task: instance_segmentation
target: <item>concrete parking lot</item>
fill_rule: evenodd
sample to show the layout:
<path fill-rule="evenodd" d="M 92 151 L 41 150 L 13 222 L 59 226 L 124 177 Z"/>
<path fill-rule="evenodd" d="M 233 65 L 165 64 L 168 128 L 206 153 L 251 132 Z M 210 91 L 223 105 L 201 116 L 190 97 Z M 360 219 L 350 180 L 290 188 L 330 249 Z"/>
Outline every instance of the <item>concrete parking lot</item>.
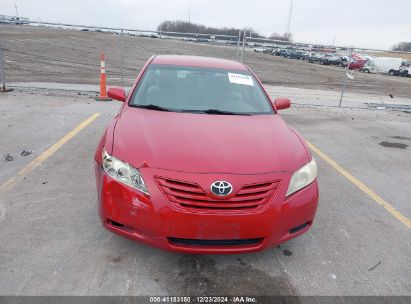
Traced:
<path fill-rule="evenodd" d="M 118 102 L 96 102 L 92 96 L 72 94 L 57 96 L 26 91 L 0 95 L 0 241 L 0 295 L 7 295 L 295 295 L 400 295 L 411 296 L 411 203 L 411 172 L 411 122 L 409 113 L 380 110 L 323 108 L 303 106 L 295 107 L 282 113 L 285 120 L 299 131 L 310 143 L 319 167 L 319 180 L 321 197 L 316 222 L 308 233 L 276 248 L 253 254 L 239 255 L 185 255 L 165 252 L 119 237 L 103 229 L 97 216 L 93 160 L 95 147 L 108 122 L 116 113 L 120 106 Z M 3 156 L 9 154 L 14 160 L 7 161 Z M 33 152 L 25 156 L 21 155 L 23 150 Z"/>

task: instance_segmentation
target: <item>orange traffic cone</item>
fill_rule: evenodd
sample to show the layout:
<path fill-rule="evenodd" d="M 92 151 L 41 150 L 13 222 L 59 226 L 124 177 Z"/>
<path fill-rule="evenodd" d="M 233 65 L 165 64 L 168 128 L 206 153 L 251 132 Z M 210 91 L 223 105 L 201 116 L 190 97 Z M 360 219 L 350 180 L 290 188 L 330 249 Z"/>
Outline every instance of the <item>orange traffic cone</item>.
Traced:
<path fill-rule="evenodd" d="M 100 83 L 100 93 L 98 97 L 96 97 L 96 100 L 101 101 L 108 101 L 113 100 L 109 98 L 107 94 L 106 83 L 106 75 L 105 64 L 104 53 L 102 50 L 101 55 L 101 64 Z"/>

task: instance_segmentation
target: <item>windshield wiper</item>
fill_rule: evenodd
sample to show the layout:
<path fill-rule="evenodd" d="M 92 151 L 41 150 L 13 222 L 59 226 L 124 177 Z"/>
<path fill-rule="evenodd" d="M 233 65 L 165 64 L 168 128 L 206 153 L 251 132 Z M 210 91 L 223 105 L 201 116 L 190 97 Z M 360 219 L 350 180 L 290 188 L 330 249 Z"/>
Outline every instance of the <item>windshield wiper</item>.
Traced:
<path fill-rule="evenodd" d="M 244 113 L 240 113 L 215 109 L 208 109 L 204 110 L 183 110 L 178 112 L 204 113 L 207 114 L 224 115 L 244 115 L 249 116 L 252 114 Z M 133 105 L 133 107 L 135 107 L 153 110 L 162 111 L 169 111 L 167 112 L 174 111 L 174 110 L 151 104 L 147 104 L 149 105 Z"/>
<path fill-rule="evenodd" d="M 215 109 L 206 109 L 208 110 L 203 110 L 199 112 L 208 114 L 225 115 L 244 115 L 249 116 L 252 114 L 238 112 L 234 112 L 221 110 Z"/>
<path fill-rule="evenodd" d="M 242 115 L 248 116 L 252 115 L 248 113 L 235 112 L 220 110 L 216 109 L 212 109 L 200 110 L 190 109 L 192 110 L 183 110 L 180 112 L 189 113 L 196 113 L 205 114 L 224 115 Z"/>
<path fill-rule="evenodd" d="M 147 104 L 149 105 L 133 105 L 133 107 L 135 107 L 147 109 L 161 111 L 170 111 L 169 109 L 159 106 L 151 104 Z"/>

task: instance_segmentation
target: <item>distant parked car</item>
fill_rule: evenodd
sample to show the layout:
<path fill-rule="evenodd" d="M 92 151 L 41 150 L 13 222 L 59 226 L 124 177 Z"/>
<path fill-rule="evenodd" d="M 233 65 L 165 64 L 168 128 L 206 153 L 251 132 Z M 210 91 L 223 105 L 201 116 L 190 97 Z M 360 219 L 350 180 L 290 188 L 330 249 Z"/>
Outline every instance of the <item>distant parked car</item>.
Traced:
<path fill-rule="evenodd" d="M 411 61 L 405 61 L 403 62 L 402 62 L 400 67 L 399 70 L 399 75 L 404 77 L 408 77 L 411 76 L 410 70 L 411 62 Z"/>
<path fill-rule="evenodd" d="M 349 56 L 340 56 L 340 66 L 341 66 L 343 67 L 347 65 L 349 58 Z"/>
<path fill-rule="evenodd" d="M 342 65 L 345 67 L 349 64 L 349 67 L 347 67 L 351 70 L 359 70 L 363 67 L 367 60 L 368 59 L 364 58 L 357 54 L 355 54 L 351 56 L 351 60 L 343 63 Z"/>
<path fill-rule="evenodd" d="M 303 60 L 305 60 L 307 56 L 307 53 L 303 51 L 298 50 L 297 52 L 296 50 L 297 55 L 296 53 L 296 59 Z"/>
<path fill-rule="evenodd" d="M 404 60 L 400 58 L 380 57 L 376 57 L 368 60 L 360 70 L 361 71 L 369 73 L 388 74 L 392 76 L 396 76 L 400 75 L 400 68 L 401 64 Z"/>
<path fill-rule="evenodd" d="M 279 55 L 280 56 L 286 58 L 290 55 L 292 51 L 288 49 L 286 49 L 282 51 Z"/>
<path fill-rule="evenodd" d="M 158 34 L 150 32 L 143 32 L 139 34 L 140 37 L 151 38 L 159 38 L 160 36 Z"/>
<path fill-rule="evenodd" d="M 311 53 L 306 51 L 304 52 L 303 53 L 304 58 L 302 59 L 307 60 L 308 60 L 308 57 L 311 56 Z"/>
<path fill-rule="evenodd" d="M 266 52 L 266 48 L 260 47 L 256 47 L 255 49 L 254 47 L 254 52 L 261 53 L 265 53 Z"/>
<path fill-rule="evenodd" d="M 340 57 L 333 54 L 325 54 L 325 56 L 320 59 L 322 60 L 320 60 L 323 65 L 339 65 L 341 63 L 341 59 Z"/>
<path fill-rule="evenodd" d="M 358 59 L 354 59 L 354 60 L 350 62 L 349 67 L 350 70 L 359 70 L 363 67 L 367 60 L 365 59 L 360 60 Z M 345 64 L 345 65 L 346 66 L 348 63 Z"/>
<path fill-rule="evenodd" d="M 312 53 L 306 58 L 309 63 L 316 63 L 320 62 L 323 57 L 321 54 L 317 53 Z"/>
<path fill-rule="evenodd" d="M 272 54 L 278 56 L 283 56 L 281 55 L 287 51 L 284 49 L 275 49 L 277 50 L 273 50 Z"/>
<path fill-rule="evenodd" d="M 304 57 L 303 53 L 300 51 L 296 50 L 292 50 L 288 49 L 279 56 L 281 56 L 285 58 L 296 59 L 303 59 Z"/>

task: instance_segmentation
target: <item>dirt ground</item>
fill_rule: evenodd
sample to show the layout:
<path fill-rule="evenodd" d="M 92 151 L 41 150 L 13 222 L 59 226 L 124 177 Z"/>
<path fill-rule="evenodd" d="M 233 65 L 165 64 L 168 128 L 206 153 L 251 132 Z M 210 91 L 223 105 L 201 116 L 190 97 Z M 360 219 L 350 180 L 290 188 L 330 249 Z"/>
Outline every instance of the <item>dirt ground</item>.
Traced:
<path fill-rule="evenodd" d="M 123 60 L 125 85 L 130 85 L 145 61 L 153 54 L 183 54 L 209 56 L 235 59 L 235 48 L 231 47 L 160 39 L 124 36 L 108 33 L 83 32 L 70 30 L 40 27 L 5 25 L 0 25 L 0 43 L 5 52 L 6 79 L 10 82 L 48 82 L 98 84 L 100 51 L 104 50 L 106 54 L 106 62 L 109 84 L 120 84 L 121 70 L 121 63 Z M 263 54 L 258 54 L 249 50 L 245 55 L 244 62 L 251 67 L 265 84 L 302 88 L 330 90 L 341 90 L 344 77 L 344 71 L 338 67 L 325 66 Z M 400 97 L 411 97 L 411 78 L 393 77 L 381 75 L 372 75 L 355 72 L 355 80 L 348 82 L 347 91 L 351 92 L 381 95 L 386 96 L 390 94 Z"/>
<path fill-rule="evenodd" d="M 407 53 L 400 53 L 387 51 L 385 52 L 368 52 L 369 55 L 380 57 L 391 57 L 402 58 L 406 60 L 411 61 L 411 54 Z"/>

